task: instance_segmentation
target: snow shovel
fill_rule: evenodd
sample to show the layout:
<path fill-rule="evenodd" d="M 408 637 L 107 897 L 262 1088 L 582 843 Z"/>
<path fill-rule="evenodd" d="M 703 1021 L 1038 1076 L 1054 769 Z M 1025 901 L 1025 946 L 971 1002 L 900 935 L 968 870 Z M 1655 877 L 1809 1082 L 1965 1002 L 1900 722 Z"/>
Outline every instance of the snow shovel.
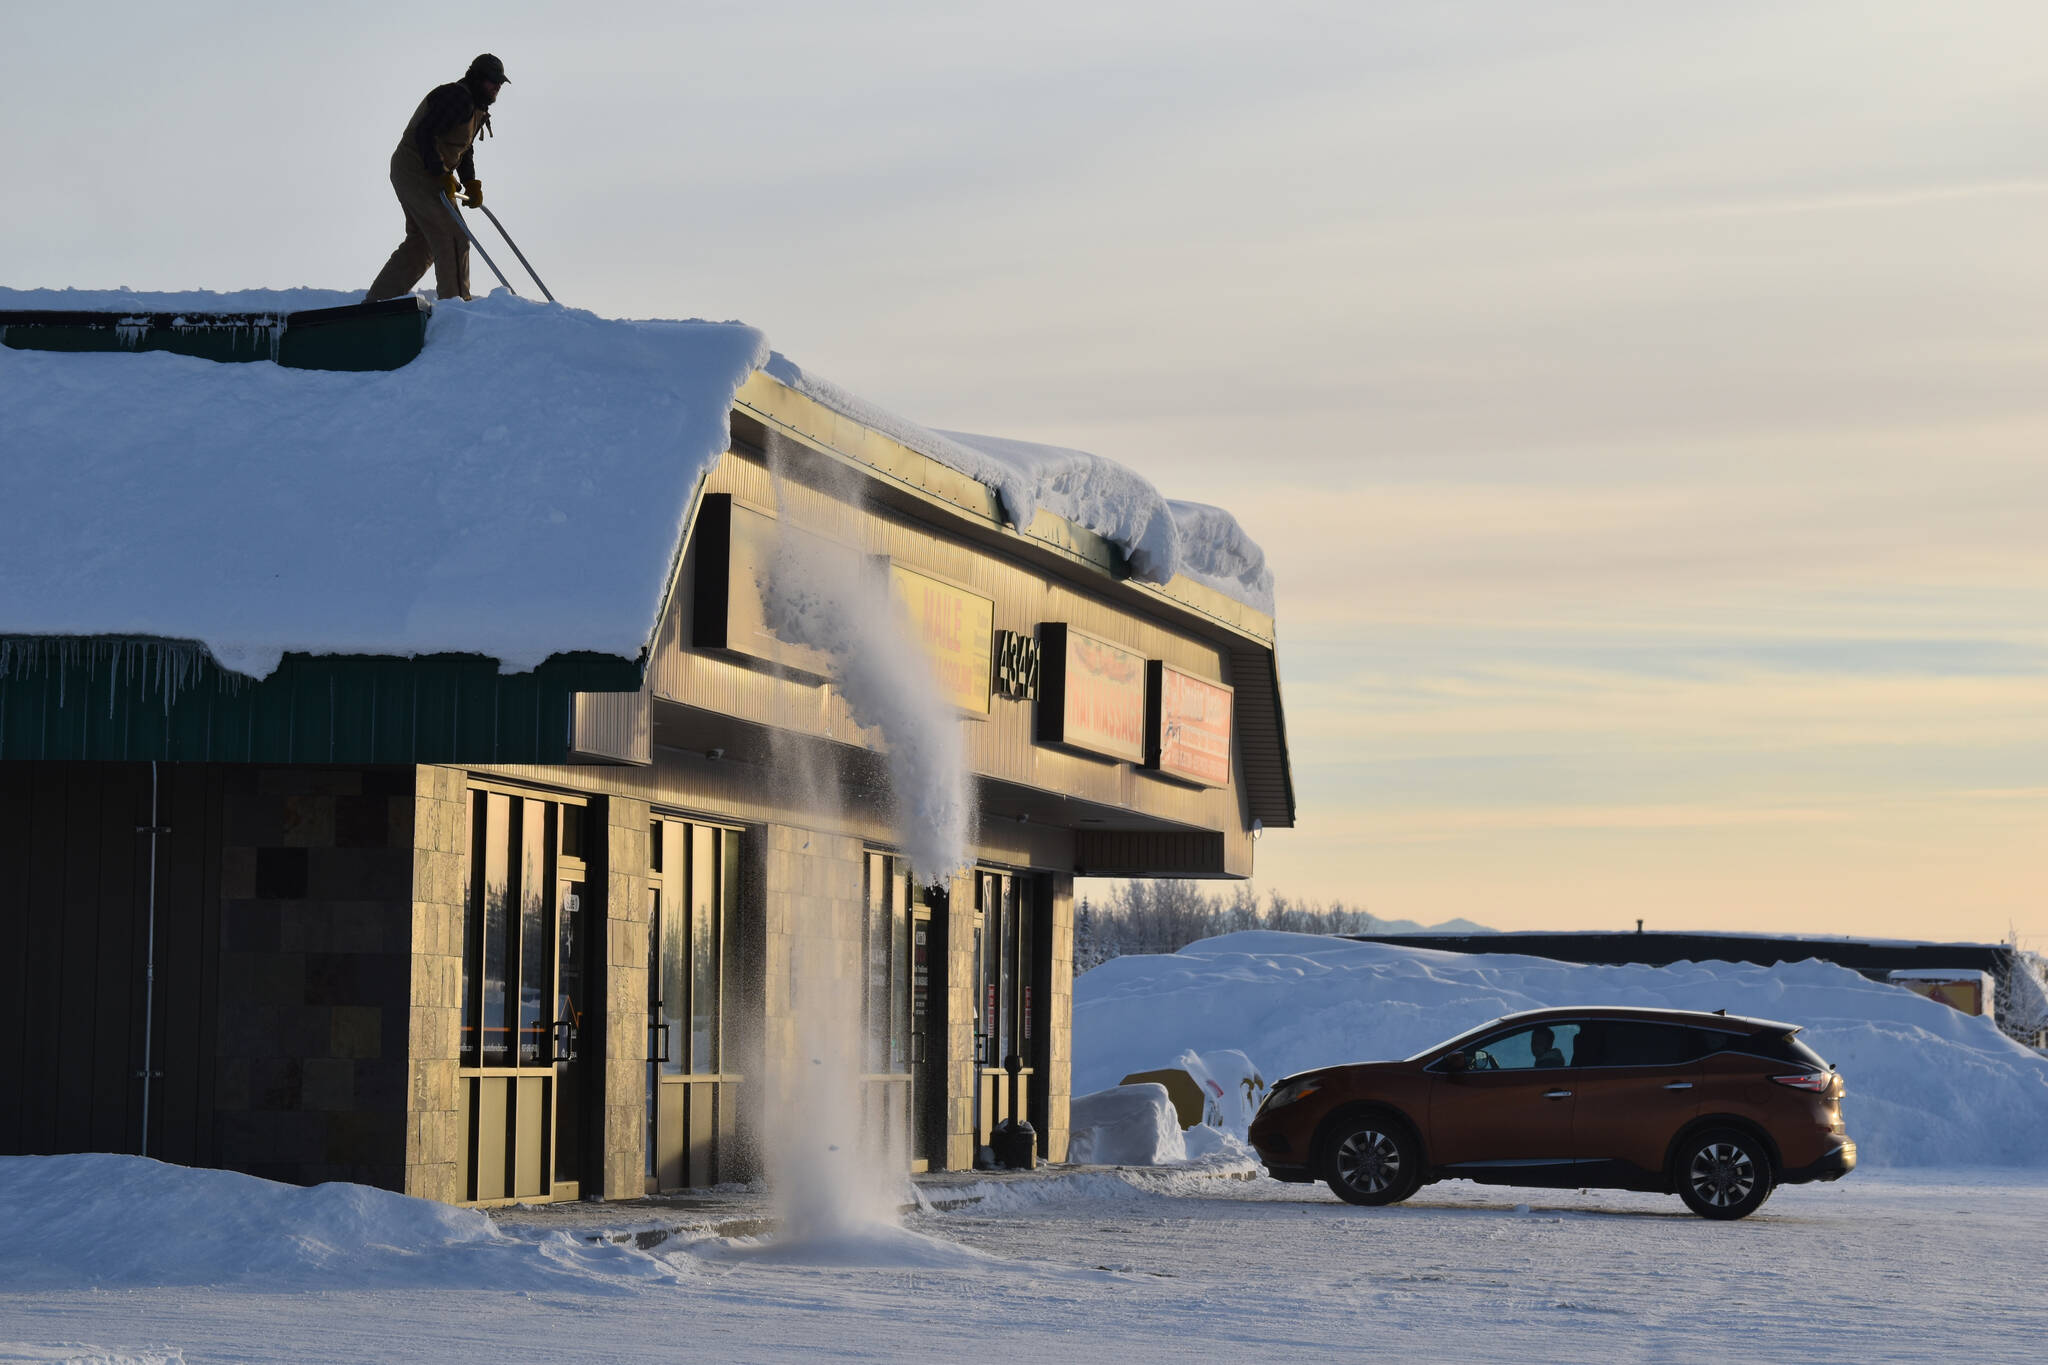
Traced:
<path fill-rule="evenodd" d="M 503 286 L 516 295 L 517 291 L 495 264 L 447 193 L 443 191 L 439 196 L 441 201 L 497 277 Z"/>
<path fill-rule="evenodd" d="M 480 203 L 473 207 L 485 213 L 549 302 L 556 302 L 555 298 L 535 271 L 492 210 Z"/>
<path fill-rule="evenodd" d="M 485 213 L 549 302 L 558 302 L 491 209 L 479 203 L 476 208 Z M 441 197 L 472 243 L 507 289 L 517 293 L 483 248 L 481 242 L 470 229 L 445 190 Z"/>

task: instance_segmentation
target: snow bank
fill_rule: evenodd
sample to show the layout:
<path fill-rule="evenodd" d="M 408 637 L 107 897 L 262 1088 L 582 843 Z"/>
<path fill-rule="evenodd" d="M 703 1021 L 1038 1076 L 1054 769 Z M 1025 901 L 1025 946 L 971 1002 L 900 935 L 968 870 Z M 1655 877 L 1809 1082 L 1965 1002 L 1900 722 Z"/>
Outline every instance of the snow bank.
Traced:
<path fill-rule="evenodd" d="M 1177 1117 L 1165 1087 L 1155 1083 L 1142 1083 L 1103 1089 L 1074 1097 L 1071 1102 L 1068 1161 L 1075 1164 L 1124 1165 L 1156 1165 L 1187 1160 L 1188 1155 Z"/>
<path fill-rule="evenodd" d="M 502 1233 L 482 1212 L 339 1182 L 303 1189 L 226 1171 L 178 1167 L 139 1157 L 93 1154 L 0 1159 L 0 1284 L 19 1290 L 243 1283 L 282 1290 L 473 1287 L 618 1291 L 633 1281 L 674 1281 L 674 1271 L 633 1248 L 578 1242 L 563 1232 L 527 1241 Z"/>
<path fill-rule="evenodd" d="M 770 376 L 838 412 L 988 486 L 998 494 L 1005 517 L 1017 527 L 1026 527 L 1040 506 L 1117 544 L 1127 557 L 1134 578 L 1163 584 L 1179 573 L 1270 615 L 1273 611 L 1273 578 L 1263 553 L 1228 512 L 1205 504 L 1167 501 L 1148 480 L 1116 462 L 1088 452 L 988 436 L 929 429 L 877 406 L 775 353 L 764 366 Z"/>
<path fill-rule="evenodd" d="M 228 364 L 161 353 L 63 354 L 0 348 L 0 529 L 0 634 L 153 636 L 201 641 L 225 667 L 262 677 L 289 651 L 386 655 L 473 651 L 522 672 L 558 652 L 593 651 L 632 659 L 650 643 L 695 485 L 726 448 L 732 394 L 768 354 L 760 332 L 738 324 L 613 321 L 499 292 L 483 300 L 437 304 L 422 355 L 397 371 L 356 374 Z M 354 297 L 312 290 L 169 294 L 0 290 L 0 307 L 239 311 L 328 306 Z"/>
<path fill-rule="evenodd" d="M 840 1228 L 828 1235 L 786 1240 L 776 1236 L 704 1239 L 684 1245 L 681 1253 L 701 1261 L 724 1265 L 743 1264 L 813 1268 L 868 1269 L 877 1268 L 983 1270 L 1001 1262 L 979 1250 L 892 1224 L 878 1223 Z"/>
<path fill-rule="evenodd" d="M 1335 1063 L 1405 1057 L 1498 1015 L 1540 1007 L 1591 1004 L 1718 1010 L 1805 1025 L 1802 1038 L 1838 1067 L 1848 1082 L 1845 1115 L 1864 1162 L 1873 1166 L 2048 1165 L 2048 1060 L 2003 1036 L 1989 1019 L 1967 1016 L 1905 990 L 1820 961 L 1764 967 L 1719 963 L 1680 963 L 1667 968 L 1582 966 L 1507 954 L 1466 955 L 1256 930 L 1204 940 L 1171 955 L 1119 956 L 1075 980 L 1073 1081 L 1077 1092 L 1112 1083 L 1123 1074 L 1172 1064 L 1185 1050 L 1241 1049 L 1272 1078 Z"/>

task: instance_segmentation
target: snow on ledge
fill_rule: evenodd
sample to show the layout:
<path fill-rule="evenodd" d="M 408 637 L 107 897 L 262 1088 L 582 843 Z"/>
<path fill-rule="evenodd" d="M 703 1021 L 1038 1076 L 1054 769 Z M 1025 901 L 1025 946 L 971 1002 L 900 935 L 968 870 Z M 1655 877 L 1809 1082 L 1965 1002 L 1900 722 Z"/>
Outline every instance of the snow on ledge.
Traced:
<path fill-rule="evenodd" d="M 770 376 L 810 398 L 995 490 L 1010 523 L 1025 528 L 1041 506 L 1115 543 L 1126 554 L 1133 576 L 1144 582 L 1167 583 L 1178 573 L 1271 616 L 1274 611 L 1274 582 L 1263 552 L 1228 511 L 1204 504 L 1166 500 L 1147 479 L 1116 462 L 1090 452 L 962 432 L 932 430 L 879 407 L 807 371 L 778 352 L 763 366 Z"/>
<path fill-rule="evenodd" d="M 215 362 L 163 353 L 67 354 L 0 349 L 0 634 L 162 637 L 202 641 L 224 667 L 261 678 L 288 652 L 391 655 L 473 651 L 521 672 L 560 652 L 587 651 L 634 659 L 649 645 L 696 483 L 728 447 L 732 396 L 768 355 L 763 334 L 739 323 L 615 321 L 498 292 L 481 301 L 437 303 L 421 356 L 395 372 L 341 373 Z M 356 295 L 314 290 L 157 294 L 116 291 L 0 290 L 0 309 L 289 310 L 355 302 Z"/>

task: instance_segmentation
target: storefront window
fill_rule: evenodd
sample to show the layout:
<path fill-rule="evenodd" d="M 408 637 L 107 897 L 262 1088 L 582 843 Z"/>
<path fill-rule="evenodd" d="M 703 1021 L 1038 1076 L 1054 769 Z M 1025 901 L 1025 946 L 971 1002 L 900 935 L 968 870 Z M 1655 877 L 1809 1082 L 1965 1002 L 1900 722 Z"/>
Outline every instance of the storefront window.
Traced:
<path fill-rule="evenodd" d="M 480 900 L 482 963 L 481 981 L 482 1065 L 503 1066 L 510 1064 L 510 1025 L 507 975 L 510 952 L 509 925 L 511 910 L 509 826 L 512 798 L 498 793 L 486 793 L 483 860 L 484 876 L 479 890 Z"/>
<path fill-rule="evenodd" d="M 558 851 L 564 806 L 560 801 L 473 788 L 468 795 L 470 842 L 462 940 L 459 1060 L 468 1067 L 547 1066 L 554 1061 L 557 949 L 565 924 L 558 914 Z"/>
<path fill-rule="evenodd" d="M 871 852 L 866 857 L 866 891 L 863 936 L 864 985 L 863 998 L 864 1039 L 862 1068 L 869 1074 L 897 1074 L 908 1070 L 911 997 L 911 931 L 907 867 L 903 860 L 887 854 Z"/>
<path fill-rule="evenodd" d="M 716 1075 L 722 1067 L 722 1024 L 725 965 L 738 891 L 738 833 L 724 828 L 663 819 L 655 822 L 654 890 L 651 929 L 656 947 L 656 1058 L 663 1075 Z"/>

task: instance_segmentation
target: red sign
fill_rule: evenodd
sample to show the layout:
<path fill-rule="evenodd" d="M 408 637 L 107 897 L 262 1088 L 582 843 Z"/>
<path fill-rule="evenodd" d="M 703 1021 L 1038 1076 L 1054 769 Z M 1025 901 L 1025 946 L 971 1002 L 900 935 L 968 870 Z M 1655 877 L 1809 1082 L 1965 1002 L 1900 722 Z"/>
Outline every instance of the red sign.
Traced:
<path fill-rule="evenodd" d="M 1151 667 L 1149 746 L 1152 766 L 1166 774 L 1208 786 L 1225 786 L 1229 783 L 1233 689 L 1156 662 Z"/>

